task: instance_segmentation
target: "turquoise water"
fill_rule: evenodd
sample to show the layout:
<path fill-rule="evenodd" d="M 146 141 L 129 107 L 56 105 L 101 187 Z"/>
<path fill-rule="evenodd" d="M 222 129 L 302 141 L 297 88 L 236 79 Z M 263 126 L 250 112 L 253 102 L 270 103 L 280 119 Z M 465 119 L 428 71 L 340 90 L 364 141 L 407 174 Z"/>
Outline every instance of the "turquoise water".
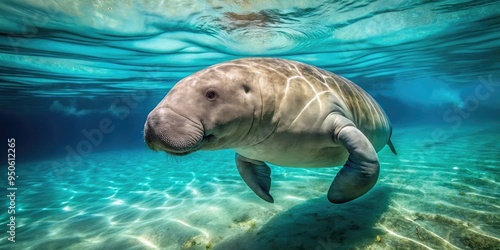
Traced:
<path fill-rule="evenodd" d="M 500 62 L 500 1 L 156 1 L 64 1 L 6 0 L 0 2 L 0 153 L 0 222 L 0 249 L 378 249 L 500 249 Z M 381 173 L 375 188 L 359 199 L 339 205 L 329 203 L 325 194 L 339 168 L 306 169 L 271 166 L 273 205 L 263 201 L 250 190 L 238 174 L 232 150 L 202 151 L 183 157 L 175 157 L 149 150 L 144 142 L 143 130 L 147 115 L 179 79 L 216 63 L 249 56 L 281 57 L 314 65 L 351 79 L 372 95 L 386 112 L 394 127 L 392 140 L 399 154 L 393 155 L 387 147 L 380 151 Z M 8 175 L 15 169 L 14 185 L 9 185 Z M 15 224 L 13 234 L 9 225 L 13 220 Z"/>
<path fill-rule="evenodd" d="M 500 162 L 499 125 L 478 124 L 467 126 L 449 133 L 452 144 L 448 140 L 430 145 L 424 143 L 436 128 L 447 128 L 439 126 L 397 127 L 393 137 L 400 154 L 396 157 L 385 147 L 379 154 L 382 166 L 379 182 L 371 192 L 355 201 L 340 205 L 330 204 L 326 198 L 326 192 L 338 168 L 306 169 L 272 167 L 274 204 L 267 203 L 258 198 L 243 182 L 235 169 L 232 151 L 212 152 L 200 152 L 185 159 L 175 159 L 144 149 L 111 151 L 89 155 L 82 164 L 70 168 L 58 175 L 49 170 L 53 160 L 64 162 L 64 158 L 18 165 L 24 186 L 19 191 L 20 202 L 16 249 L 352 249 L 497 249 L 499 245 L 500 205 L 498 201 L 500 196 L 498 166 Z M 0 240 L 7 241 L 4 234 Z M 377 236 L 381 237 L 381 242 L 376 241 Z"/>

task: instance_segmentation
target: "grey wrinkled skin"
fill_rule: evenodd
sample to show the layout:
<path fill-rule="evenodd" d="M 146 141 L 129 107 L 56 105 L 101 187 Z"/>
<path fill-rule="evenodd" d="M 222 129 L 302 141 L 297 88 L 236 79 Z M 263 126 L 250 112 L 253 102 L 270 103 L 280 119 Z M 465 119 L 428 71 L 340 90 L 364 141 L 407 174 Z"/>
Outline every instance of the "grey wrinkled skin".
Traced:
<path fill-rule="evenodd" d="M 265 162 L 288 167 L 327 167 L 345 165 L 346 171 L 354 170 L 352 178 L 343 179 L 337 175 L 336 186 L 354 185 L 343 188 L 332 186 L 328 197 L 332 202 L 341 203 L 355 198 L 367 192 L 375 183 L 378 176 L 378 160 L 376 153 L 389 143 L 391 132 L 391 126 L 384 112 L 372 97 L 352 82 L 342 77 L 316 67 L 293 61 L 274 58 L 245 58 L 217 64 L 185 78 L 178 82 L 167 95 L 148 116 L 145 126 L 145 141 L 151 149 L 164 151 L 174 155 L 185 155 L 198 150 L 214 150 L 230 148 L 236 151 L 238 169 L 243 178 L 258 195 L 269 202 L 274 202 L 269 194 L 270 178 L 259 178 L 268 175 Z M 346 198 L 333 199 L 329 195 L 338 196 L 350 189 L 360 189 L 361 194 L 356 193 L 348 194 Z M 244 171 L 256 167 L 256 171 Z"/>

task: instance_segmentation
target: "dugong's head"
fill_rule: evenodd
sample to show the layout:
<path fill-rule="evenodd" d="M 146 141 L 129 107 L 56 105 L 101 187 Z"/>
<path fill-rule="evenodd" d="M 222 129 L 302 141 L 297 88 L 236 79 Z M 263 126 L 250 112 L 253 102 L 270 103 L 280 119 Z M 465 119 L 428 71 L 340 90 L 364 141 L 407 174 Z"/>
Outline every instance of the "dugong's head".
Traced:
<path fill-rule="evenodd" d="M 166 96 L 148 115 L 144 130 L 145 141 L 150 149 L 161 150 L 174 155 L 185 155 L 201 149 L 217 149 L 237 147 L 242 143 L 244 138 L 250 131 L 254 117 L 260 117 L 260 91 L 256 86 L 256 74 L 247 68 L 233 64 L 220 64 L 198 72 L 179 81 L 169 92 Z"/>

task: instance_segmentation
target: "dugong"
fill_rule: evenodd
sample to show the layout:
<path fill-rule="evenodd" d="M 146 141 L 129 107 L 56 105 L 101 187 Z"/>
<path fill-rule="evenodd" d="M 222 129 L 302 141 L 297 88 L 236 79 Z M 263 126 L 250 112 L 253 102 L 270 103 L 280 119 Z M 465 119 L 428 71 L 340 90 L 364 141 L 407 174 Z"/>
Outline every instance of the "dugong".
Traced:
<path fill-rule="evenodd" d="M 343 166 L 334 178 L 327 195 L 331 203 L 345 203 L 367 193 L 376 183 L 379 173 L 379 163 L 377 152 L 388 144 L 395 155 L 395 150 L 390 140 L 392 129 L 386 114 L 373 98 L 358 86 L 345 78 L 313 66 L 295 61 L 275 58 L 244 58 L 217 64 L 188 76 L 177 83 L 164 98 L 148 115 L 144 130 L 145 141 L 149 148 L 180 156 L 189 154 L 198 150 L 214 150 L 230 148 L 236 152 L 236 166 L 243 180 L 258 196 L 268 202 L 275 202 L 270 194 L 271 182 L 271 170 L 266 163 L 290 167 L 303 167 L 307 168 Z"/>

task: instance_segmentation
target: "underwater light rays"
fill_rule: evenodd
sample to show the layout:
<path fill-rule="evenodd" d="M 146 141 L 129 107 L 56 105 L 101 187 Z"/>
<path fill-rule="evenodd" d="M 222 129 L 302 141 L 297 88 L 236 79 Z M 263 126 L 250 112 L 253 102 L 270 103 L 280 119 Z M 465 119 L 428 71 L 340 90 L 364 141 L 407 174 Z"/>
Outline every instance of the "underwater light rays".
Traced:
<path fill-rule="evenodd" d="M 70 176 L 58 182 L 46 182 L 42 185 L 34 185 L 52 177 L 54 173 L 44 173 L 38 176 L 29 173 L 46 165 L 35 163 L 20 167 L 26 173 L 20 173 L 30 185 L 30 189 L 23 190 L 24 204 L 22 226 L 26 243 L 18 242 L 20 247 L 28 247 L 28 240 L 36 248 L 40 249 L 57 242 L 64 248 L 120 246 L 122 248 L 147 248 L 141 237 L 163 250 L 171 246 L 181 248 L 187 242 L 213 242 L 215 250 L 227 240 L 254 236 L 262 228 L 273 228 L 272 218 L 298 206 L 306 208 L 311 199 L 326 199 L 324 193 L 338 169 L 287 169 L 273 166 L 273 191 L 278 200 L 276 204 L 261 203 L 244 184 L 234 168 L 234 153 L 230 151 L 218 152 L 200 152 L 197 157 L 174 164 L 165 165 L 165 156 L 142 150 L 92 154 L 84 167 L 73 169 Z M 469 160 L 459 160 L 466 144 L 478 150 L 492 150 L 490 144 L 497 139 L 489 133 L 478 134 L 466 129 L 475 136 L 461 136 L 454 139 L 459 146 L 439 144 L 433 146 L 435 154 L 414 162 L 411 154 L 422 149 L 411 145 L 414 139 L 426 135 L 430 129 L 395 128 L 395 132 L 405 161 L 391 155 L 390 151 L 381 150 L 381 154 L 385 154 L 380 182 L 374 191 L 383 190 L 388 193 L 389 208 L 383 210 L 373 229 L 366 229 L 369 234 L 382 236 L 382 242 L 357 243 L 360 248 L 407 246 L 425 248 L 415 243 L 396 236 L 376 225 L 380 224 L 398 235 L 420 241 L 415 231 L 416 222 L 421 234 L 427 238 L 421 243 L 430 248 L 435 249 L 444 247 L 453 248 L 440 238 L 459 248 L 474 247 L 469 239 L 480 239 L 487 247 L 499 243 L 494 225 L 499 221 L 496 185 L 483 177 L 496 173 L 494 168 L 471 169 Z M 499 161 L 496 154 L 481 155 L 491 165 Z M 453 159 L 459 170 L 442 163 Z M 298 236 L 293 239 L 308 241 L 308 236 Z M 52 237 L 37 237 L 42 233 L 47 235 L 53 231 Z M 333 224 L 330 229 L 334 231 L 340 228 Z M 467 185 L 456 185 L 466 179 Z M 63 211 L 64 206 L 70 206 L 70 211 Z M 121 205 L 112 203 L 122 199 Z M 289 220 L 288 225 L 293 226 L 295 222 Z M 110 240 L 100 241 L 103 237 Z"/>
<path fill-rule="evenodd" d="M 202 228 L 196 227 L 192 225 L 191 225 L 188 223 L 179 219 L 170 219 L 168 220 L 174 221 L 183 225 L 187 227 L 192 228 L 201 232 L 206 238 L 210 238 L 210 234 L 205 230 Z"/>
<path fill-rule="evenodd" d="M 469 228 L 468 230 L 474 233 L 479 234 L 485 237 L 492 238 L 490 239 L 497 241 L 499 245 L 500 243 L 500 237 L 496 237 L 492 235 L 490 235 L 483 231 L 478 231 L 477 229 L 481 228 L 479 227 L 477 228 Z"/>
<path fill-rule="evenodd" d="M 125 4 L 114 2 L 77 2 L 51 1 L 40 4 L 29 1 L 21 2 L 5 1 L 0 3 L 0 11 L 6 13 L 0 23 L 0 50 L 7 52 L 0 55 L 0 65 L 19 72 L 13 80 L 19 83 L 35 84 L 42 88 L 52 86 L 49 82 L 41 83 L 39 77 L 61 79 L 63 71 L 77 73 L 79 77 L 70 77 L 62 81 L 81 86 L 81 77 L 92 79 L 96 82 L 110 80 L 130 91 L 147 88 L 154 90 L 158 88 L 151 80 L 148 84 L 132 82 L 128 79 L 141 79 L 151 65 L 161 65 L 162 69 L 157 73 L 161 79 L 179 79 L 187 75 L 186 68 L 198 69 L 214 63 L 234 59 L 235 55 L 243 56 L 258 55 L 279 55 L 303 60 L 339 73 L 348 77 L 363 76 L 373 78 L 397 75 L 413 76 L 417 73 L 433 75 L 443 72 L 455 80 L 464 82 L 481 74 L 495 73 L 495 38 L 498 28 L 495 4 L 482 2 L 478 4 L 462 3 L 453 13 L 454 3 L 428 2 L 419 4 L 402 2 L 390 7 L 378 2 L 356 4 L 351 1 L 342 2 L 320 1 L 257 1 L 228 5 L 223 1 L 210 2 L 194 1 L 186 9 L 184 0 L 174 4 L 163 1 L 132 1 Z M 110 93 L 106 85 L 95 85 L 98 93 Z M 40 91 L 35 94 L 51 95 L 52 91 Z M 81 94 L 76 88 L 68 91 Z M 21 93 L 36 93 L 21 89 Z M 17 62 L 13 67 L 11 62 Z"/>
<path fill-rule="evenodd" d="M 138 239 L 139 241 L 140 242 L 146 246 L 154 249 L 160 249 L 160 248 L 147 239 L 141 236 L 137 237 L 131 236 L 132 237 Z"/>
<path fill-rule="evenodd" d="M 414 224 L 418 225 L 418 230 L 423 230 L 427 233 L 431 234 L 434 237 L 439 239 L 443 242 L 444 242 L 446 246 L 452 247 L 454 249 L 462 249 L 457 246 L 449 242 L 449 241 L 435 233 L 429 229 L 413 221 L 411 222 L 416 223 Z"/>
<path fill-rule="evenodd" d="M 425 227 L 425 225 L 422 225 L 416 222 L 416 221 L 405 216 L 404 218 L 409 221 L 416 225 L 416 230 L 420 230 L 422 229 L 426 232 L 430 234 L 434 237 L 439 239 L 447 245 L 452 247 L 455 249 L 461 249 L 442 237 L 435 233 L 431 230 Z M 420 235 L 420 232 L 419 234 L 416 235 Z"/>
<path fill-rule="evenodd" d="M 399 234 L 391 230 L 383 225 L 380 225 L 381 228 L 391 235 L 395 236 L 402 239 L 415 243 L 415 244 L 425 248 L 426 249 L 433 250 L 433 248 L 431 248 L 426 245 L 422 243 L 412 239 Z"/>

